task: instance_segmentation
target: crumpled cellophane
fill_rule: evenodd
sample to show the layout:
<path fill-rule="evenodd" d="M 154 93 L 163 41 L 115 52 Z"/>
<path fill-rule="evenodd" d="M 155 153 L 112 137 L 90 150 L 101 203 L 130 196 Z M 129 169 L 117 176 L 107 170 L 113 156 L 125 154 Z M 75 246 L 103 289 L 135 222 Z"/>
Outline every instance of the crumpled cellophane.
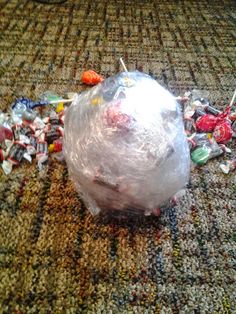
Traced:
<path fill-rule="evenodd" d="M 98 85 L 76 96 L 71 106 L 67 109 L 65 119 L 64 152 L 70 175 L 75 184 L 78 191 L 91 213 L 95 215 L 101 211 L 114 212 L 114 210 L 138 214 L 150 214 L 158 207 L 162 206 L 167 201 L 186 184 L 189 178 L 189 171 L 190 165 L 189 150 L 184 130 L 180 108 L 173 96 L 148 75 L 136 71 L 134 72 L 125 72 L 109 78 Z"/>

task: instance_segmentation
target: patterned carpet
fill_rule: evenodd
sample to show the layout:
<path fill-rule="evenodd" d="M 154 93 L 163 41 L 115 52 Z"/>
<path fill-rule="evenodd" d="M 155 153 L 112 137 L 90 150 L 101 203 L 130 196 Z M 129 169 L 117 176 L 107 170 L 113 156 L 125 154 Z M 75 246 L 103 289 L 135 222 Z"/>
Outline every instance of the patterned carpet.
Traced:
<path fill-rule="evenodd" d="M 7 177 L 0 170 L 0 313 L 164 313 L 236 313 L 235 301 L 236 297 L 236 232 L 235 228 L 236 190 L 235 172 L 227 176 L 219 171 L 220 158 L 212 161 L 202 168 L 192 169 L 191 180 L 186 193 L 178 205 L 163 212 L 160 218 L 146 218 L 133 222 L 95 221 L 81 202 L 68 177 L 66 165 L 52 160 L 41 173 L 35 165 L 24 164 Z M 148 73 L 177 95 L 193 88 L 209 90 L 211 100 L 217 102 L 217 107 L 222 108 L 232 96 L 235 85 L 235 1 L 203 1 L 120 0 L 100 1 L 70 0 L 60 5 L 44 5 L 28 0 L 0 0 L 1 39 L 0 44 L 1 65 L 0 70 L 0 108 L 5 111 L 16 97 L 23 95 L 34 98 L 48 89 L 62 94 L 68 91 L 81 91 L 85 88 L 79 83 L 82 70 L 92 68 L 106 77 L 121 70 L 118 59 L 122 56 L 129 70 L 138 69 Z M 235 151 L 235 143 L 231 146 Z"/>

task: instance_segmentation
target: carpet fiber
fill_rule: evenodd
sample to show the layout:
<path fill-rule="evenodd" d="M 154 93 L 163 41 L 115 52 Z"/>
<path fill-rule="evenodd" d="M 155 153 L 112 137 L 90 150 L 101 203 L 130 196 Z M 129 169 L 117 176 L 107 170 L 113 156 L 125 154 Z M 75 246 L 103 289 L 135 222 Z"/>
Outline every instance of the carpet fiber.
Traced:
<path fill-rule="evenodd" d="M 7 177 L 0 170 L 0 313 L 7 313 L 227 313 L 235 313 L 236 239 L 235 221 L 236 197 L 236 182 L 235 173 L 225 176 L 218 170 L 221 158 L 212 161 L 200 169 L 192 169 L 191 180 L 186 193 L 178 205 L 163 212 L 160 218 L 147 218 L 134 222 L 94 221 L 80 200 L 68 176 L 66 165 L 53 160 L 40 173 L 35 165 L 23 164 Z M 221 109 L 232 96 L 235 85 L 235 1 L 201 1 L 119 0 L 101 1 L 69 0 L 60 5 L 45 5 L 29 0 L 0 0 L 0 18 L 1 22 L 0 45 L 1 66 L 0 71 L 0 109 L 7 110 L 15 97 L 23 95 L 35 98 L 48 89 L 63 94 L 68 91 L 81 91 L 85 89 L 79 81 L 83 70 L 92 68 L 107 77 L 121 70 L 118 59 L 122 56 L 129 70 L 137 69 L 149 73 L 176 95 L 195 88 L 209 90 L 210 98 Z"/>

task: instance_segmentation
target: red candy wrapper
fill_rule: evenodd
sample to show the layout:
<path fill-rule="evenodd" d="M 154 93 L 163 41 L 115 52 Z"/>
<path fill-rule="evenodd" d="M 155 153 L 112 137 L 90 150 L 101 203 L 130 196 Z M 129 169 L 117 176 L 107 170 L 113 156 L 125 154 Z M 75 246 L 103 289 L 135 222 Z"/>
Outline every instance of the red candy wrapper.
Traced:
<path fill-rule="evenodd" d="M 208 133 L 209 132 L 213 132 L 218 122 L 218 118 L 216 116 L 209 114 L 205 114 L 207 115 L 201 116 L 201 117 L 197 119 L 196 124 L 197 131 L 202 132 Z"/>
<path fill-rule="evenodd" d="M 62 151 L 62 141 L 63 140 L 59 139 L 57 140 L 56 140 L 53 142 L 54 146 L 54 152 L 58 152 Z"/>
<path fill-rule="evenodd" d="M 224 112 L 219 114 L 216 116 L 209 114 L 207 114 L 197 119 L 196 124 L 197 131 L 202 132 L 207 132 L 205 133 L 211 132 L 209 133 L 213 132 L 217 125 L 224 122 L 227 122 L 226 118 L 228 118 L 230 114 L 231 107 L 229 105 Z M 229 130 L 228 125 L 226 128 Z M 231 136 L 230 139 L 232 136 L 231 134 Z"/>
<path fill-rule="evenodd" d="M 0 148 L 0 162 L 1 162 L 5 159 L 4 156 L 3 150 Z"/>
<path fill-rule="evenodd" d="M 13 135 L 12 131 L 8 128 L 7 128 L 2 125 L 0 127 L 0 142 L 4 141 L 5 139 L 12 140 L 13 136 Z"/>
<path fill-rule="evenodd" d="M 213 135 L 217 143 L 220 143 L 225 144 L 229 142 L 229 141 L 232 137 L 233 132 L 230 124 L 226 119 L 218 124 L 217 125 L 214 130 Z"/>

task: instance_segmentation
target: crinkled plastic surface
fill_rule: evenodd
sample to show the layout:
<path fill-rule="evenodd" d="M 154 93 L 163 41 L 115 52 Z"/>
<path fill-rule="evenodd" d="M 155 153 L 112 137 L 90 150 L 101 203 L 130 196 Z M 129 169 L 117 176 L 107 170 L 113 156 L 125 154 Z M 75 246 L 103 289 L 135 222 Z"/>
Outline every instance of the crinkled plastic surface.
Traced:
<path fill-rule="evenodd" d="M 66 112 L 65 121 L 64 152 L 70 174 L 79 192 L 92 214 L 97 214 L 101 211 L 117 210 L 140 214 L 149 214 L 162 205 L 185 185 L 189 178 L 190 159 L 188 146 L 184 132 L 182 117 L 178 104 L 172 95 L 148 75 L 136 71 L 134 72 L 125 72 L 109 78 L 89 90 L 77 95 L 72 104 Z"/>

